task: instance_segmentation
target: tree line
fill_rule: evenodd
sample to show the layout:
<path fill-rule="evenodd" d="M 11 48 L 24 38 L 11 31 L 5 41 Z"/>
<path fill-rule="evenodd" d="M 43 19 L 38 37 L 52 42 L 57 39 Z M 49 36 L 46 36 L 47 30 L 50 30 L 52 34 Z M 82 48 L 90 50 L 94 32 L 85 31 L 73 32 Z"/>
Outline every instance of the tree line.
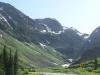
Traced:
<path fill-rule="evenodd" d="M 1 72 L 0 70 L 0 75 L 17 75 L 18 65 L 18 54 L 17 49 L 13 54 L 10 48 L 9 50 L 6 45 L 5 47 L 4 45 L 4 47 L 0 55 L 0 68 Z"/>

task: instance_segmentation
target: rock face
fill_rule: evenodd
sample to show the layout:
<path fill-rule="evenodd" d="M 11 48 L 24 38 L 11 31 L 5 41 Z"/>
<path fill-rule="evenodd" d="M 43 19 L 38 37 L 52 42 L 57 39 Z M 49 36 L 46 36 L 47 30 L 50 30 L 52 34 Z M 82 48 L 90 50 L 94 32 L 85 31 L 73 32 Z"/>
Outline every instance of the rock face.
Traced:
<path fill-rule="evenodd" d="M 52 18 L 38 19 L 32 19 L 25 15 L 21 12 L 9 4 L 0 2 L 0 29 L 7 33 L 8 34 L 12 36 L 20 41 L 24 42 L 28 42 L 30 43 L 32 42 L 36 44 L 42 43 L 42 44 L 50 46 L 54 48 L 58 51 L 62 53 L 68 57 L 71 58 L 75 57 L 75 58 L 79 56 L 81 53 L 81 51 L 80 51 L 83 45 L 85 40 L 86 40 L 83 36 L 85 35 L 83 34 L 82 34 L 78 31 L 75 29 L 71 27 L 72 28 L 63 27 L 57 20 Z"/>
<path fill-rule="evenodd" d="M 4 32 L 8 34 L 14 38 L 22 42 L 33 43 L 39 45 L 46 46 L 50 46 L 52 47 L 64 55 L 68 58 L 77 58 L 81 56 L 81 54 L 87 53 L 88 49 L 94 48 L 95 46 L 99 46 L 100 44 L 100 38 L 99 40 L 100 34 L 100 27 L 99 27 L 95 30 L 94 30 L 92 34 L 88 37 L 88 34 L 83 34 L 79 32 L 79 31 L 72 27 L 71 28 L 65 27 L 62 26 L 56 19 L 52 18 L 36 19 L 32 19 L 24 14 L 20 11 L 14 7 L 9 4 L 0 2 L 0 29 Z"/>
<path fill-rule="evenodd" d="M 95 46 L 100 45 L 100 27 L 99 27 L 95 29 L 90 36 L 88 40 L 89 40 L 90 44 L 90 45 Z"/>
<path fill-rule="evenodd" d="M 85 60 L 94 59 L 94 57 L 100 57 L 100 27 L 97 27 L 92 33 L 87 40 L 86 44 L 84 46 L 84 51 L 81 57 L 81 60 Z"/>

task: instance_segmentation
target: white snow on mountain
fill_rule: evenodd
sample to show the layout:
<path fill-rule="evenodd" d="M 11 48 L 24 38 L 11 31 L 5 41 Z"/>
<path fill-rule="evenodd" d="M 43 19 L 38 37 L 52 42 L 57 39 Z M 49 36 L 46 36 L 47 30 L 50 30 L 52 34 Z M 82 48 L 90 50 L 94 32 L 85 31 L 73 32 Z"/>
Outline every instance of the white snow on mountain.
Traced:
<path fill-rule="evenodd" d="M 39 31 L 42 33 L 46 33 L 48 31 L 44 30 Z"/>
<path fill-rule="evenodd" d="M 78 32 L 76 33 L 80 36 L 84 35 L 82 33 Z"/>
<path fill-rule="evenodd" d="M 88 36 L 84 36 L 84 39 L 88 39 L 89 38 L 89 34 Z"/>
<path fill-rule="evenodd" d="M 61 34 L 63 31 L 56 32 L 51 30 L 46 24 L 40 23 L 40 24 L 44 25 L 46 29 L 44 30 L 39 31 L 43 33 L 44 33 L 48 32 L 52 34 Z"/>
<path fill-rule="evenodd" d="M 0 21 L 5 21 L 10 28 L 13 29 L 10 25 L 6 18 L 1 14 L 0 15 Z"/>
<path fill-rule="evenodd" d="M 42 48 L 45 48 L 47 46 L 41 43 L 39 43 Z"/>
<path fill-rule="evenodd" d="M 61 34 L 63 32 L 61 31 L 57 32 L 51 31 L 50 32 L 50 33 L 55 34 Z"/>
<path fill-rule="evenodd" d="M 73 59 L 67 59 L 71 62 L 73 62 Z"/>
<path fill-rule="evenodd" d="M 42 23 L 42 26 L 43 24 L 46 28 L 48 32 L 51 32 L 51 30 L 47 25 Z"/>
<path fill-rule="evenodd" d="M 71 65 L 69 64 L 63 64 L 62 67 L 67 68 Z"/>

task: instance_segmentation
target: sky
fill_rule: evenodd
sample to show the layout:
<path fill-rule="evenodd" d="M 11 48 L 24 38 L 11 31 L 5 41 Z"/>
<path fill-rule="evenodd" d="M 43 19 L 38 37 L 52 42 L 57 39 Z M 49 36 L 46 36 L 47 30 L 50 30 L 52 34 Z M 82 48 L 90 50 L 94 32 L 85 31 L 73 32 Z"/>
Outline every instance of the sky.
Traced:
<path fill-rule="evenodd" d="M 10 4 L 14 6 L 18 9 L 24 13 L 28 16 L 34 19 L 43 18 L 54 18 L 58 20 L 63 26 L 69 27 L 73 27 L 77 29 L 78 30 L 83 33 L 87 33 L 90 34 L 93 30 L 99 26 L 100 26 L 100 0 L 0 0 L 2 2 L 10 3 Z"/>

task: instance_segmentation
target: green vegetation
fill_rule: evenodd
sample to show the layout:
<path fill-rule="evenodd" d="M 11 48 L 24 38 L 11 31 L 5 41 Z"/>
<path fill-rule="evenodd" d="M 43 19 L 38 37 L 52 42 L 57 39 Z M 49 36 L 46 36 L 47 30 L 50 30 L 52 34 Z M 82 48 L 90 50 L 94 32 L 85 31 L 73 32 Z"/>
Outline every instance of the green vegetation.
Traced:
<path fill-rule="evenodd" d="M 18 57 L 17 50 L 14 55 L 12 54 L 11 50 L 9 50 L 10 52 L 7 51 L 7 47 L 5 45 L 3 49 L 3 50 L 0 55 L 0 70 L 1 74 L 0 75 L 17 75 L 18 65 Z M 15 63 L 16 63 L 16 64 L 15 65 Z"/>
<path fill-rule="evenodd" d="M 5 35 L 4 33 L 2 38 L 0 38 L 0 51 L 2 51 L 4 45 L 6 44 L 8 47 L 9 48 L 11 49 L 12 53 L 16 50 L 18 50 L 20 59 L 20 65 L 25 67 L 28 68 L 35 68 L 44 67 L 53 66 L 57 66 L 53 63 L 57 63 L 58 65 L 58 66 L 64 63 L 64 59 L 62 58 L 60 53 L 55 51 L 54 49 L 48 46 L 47 46 L 44 48 L 42 48 L 39 44 L 37 45 L 33 43 L 23 42 L 21 42 L 16 39 L 15 39 L 12 37 L 6 34 Z"/>
<path fill-rule="evenodd" d="M 97 70 L 98 66 L 98 61 L 96 56 L 95 55 L 94 62 L 94 70 Z"/>
<path fill-rule="evenodd" d="M 30 72 L 27 74 L 24 75 L 42 75 L 42 73 L 38 72 Z"/>
<path fill-rule="evenodd" d="M 4 38 L 0 38 L 0 53 L 1 53 L 5 44 L 7 45 L 7 51 L 11 50 L 10 51 L 9 54 L 14 54 L 15 52 L 15 55 L 17 55 L 17 51 L 16 54 L 15 51 L 18 50 L 19 54 L 19 61 L 20 65 L 19 63 L 20 69 L 19 67 L 18 72 L 19 70 L 18 75 L 39 75 L 43 74 L 39 72 L 49 72 L 58 73 L 56 72 L 60 73 L 58 72 L 63 73 L 74 73 L 82 75 L 99 75 L 100 73 L 100 68 L 98 67 L 97 66 L 95 70 L 93 69 L 96 67 L 91 67 L 91 65 L 99 66 L 97 65 L 100 64 L 100 59 L 96 58 L 93 59 L 95 60 L 88 61 L 83 64 L 88 64 L 88 66 L 84 67 L 77 67 L 61 68 L 54 66 L 55 67 L 57 68 L 43 68 L 43 65 L 44 67 L 51 66 L 53 65 L 50 64 L 57 63 L 58 65 L 59 66 L 64 63 L 63 59 L 61 58 L 59 53 L 54 50 L 53 48 L 49 47 L 43 48 L 40 46 L 33 43 L 31 43 L 21 42 L 17 40 L 6 34 L 2 37 Z M 2 75 L 3 72 L 2 71 L 4 70 L 0 69 L 0 75 Z M 18 57 L 14 56 L 15 59 L 17 59 L 17 58 Z M 15 75 L 16 75 L 16 68 L 15 70 Z M 13 64 L 18 64 L 16 63 L 15 63 Z M 44 65 L 45 63 L 47 65 Z M 15 66 L 14 66 L 15 68 L 17 67 Z M 15 61 L 17 60 L 13 60 Z M 1 65 L 0 67 L 2 67 Z"/>
<path fill-rule="evenodd" d="M 59 73 L 72 74 L 85 75 L 100 75 L 100 69 L 94 70 L 90 67 L 84 68 L 78 67 L 80 68 L 43 68 L 42 67 L 41 72 L 36 71 L 38 72 L 34 72 L 26 71 L 27 72 L 24 71 L 23 75 L 42 75 L 44 71 L 45 72 L 54 73 Z"/>
<path fill-rule="evenodd" d="M 36 71 L 41 72 L 47 72 L 56 73 L 60 73 L 73 74 L 86 75 L 100 75 L 100 59 L 98 58 L 94 58 L 94 60 L 90 60 L 83 63 L 82 64 L 72 65 L 68 68 L 57 67 L 53 68 L 44 68 L 36 70 Z M 96 70 L 95 68 L 96 66 Z"/>

